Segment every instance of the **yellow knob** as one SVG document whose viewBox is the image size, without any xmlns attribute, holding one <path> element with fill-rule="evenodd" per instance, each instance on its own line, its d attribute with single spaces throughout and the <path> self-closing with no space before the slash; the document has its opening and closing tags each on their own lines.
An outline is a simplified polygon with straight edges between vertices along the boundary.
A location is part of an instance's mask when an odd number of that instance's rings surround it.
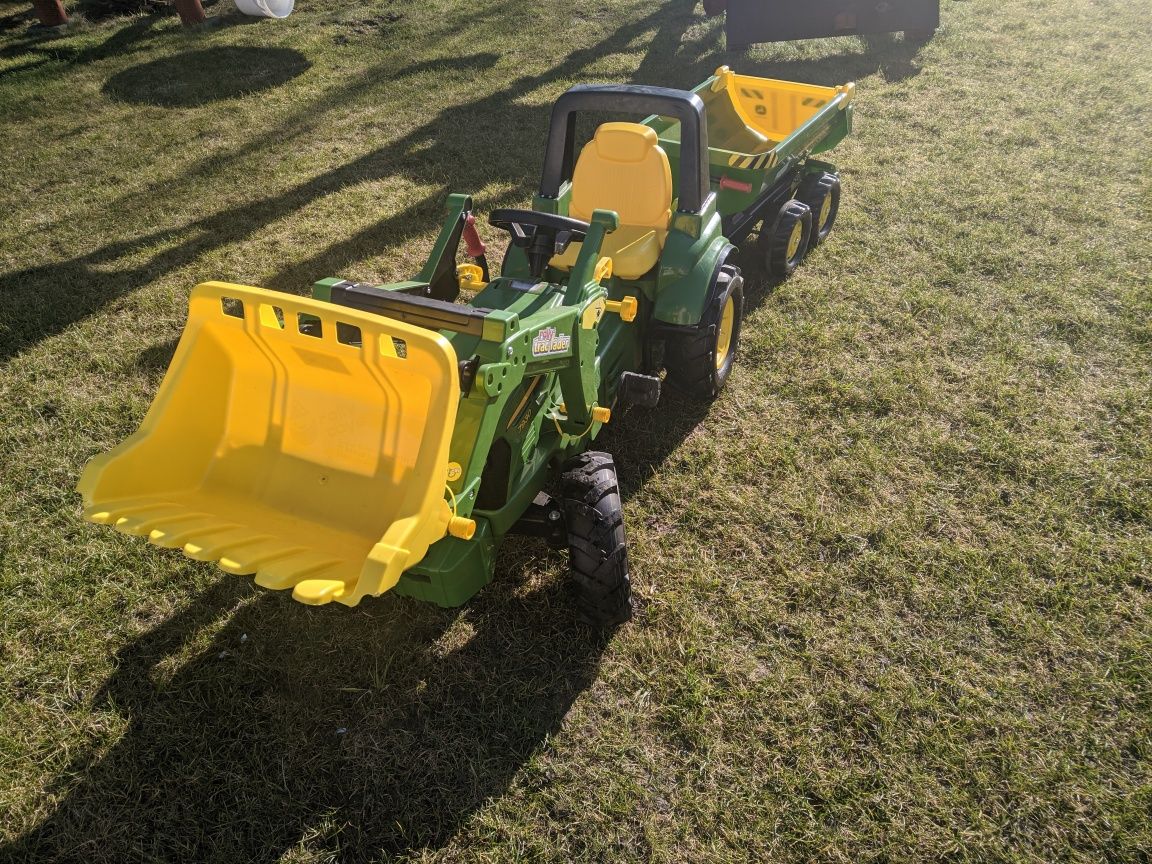
<svg viewBox="0 0 1152 864">
<path fill-rule="evenodd" d="M 480 290 L 488 284 L 483 281 L 483 270 L 479 265 L 465 263 L 457 265 L 456 272 L 458 284 L 461 289 L 474 290 Z"/>
<path fill-rule="evenodd" d="M 639 304 L 637 298 L 633 296 L 627 296 L 618 301 L 614 301 L 610 300 L 606 302 L 605 307 L 607 311 L 617 313 L 623 322 L 633 322 L 637 316 L 639 309 Z"/>
<path fill-rule="evenodd" d="M 591 416 L 594 422 L 605 423 L 609 422 L 611 415 L 611 409 L 607 407 L 596 406 L 592 408 Z"/>
<path fill-rule="evenodd" d="M 474 536 L 476 529 L 476 524 L 475 520 L 469 518 L 457 516 L 452 516 L 448 525 L 448 533 L 452 536 L 460 539 L 469 540 Z"/>
</svg>

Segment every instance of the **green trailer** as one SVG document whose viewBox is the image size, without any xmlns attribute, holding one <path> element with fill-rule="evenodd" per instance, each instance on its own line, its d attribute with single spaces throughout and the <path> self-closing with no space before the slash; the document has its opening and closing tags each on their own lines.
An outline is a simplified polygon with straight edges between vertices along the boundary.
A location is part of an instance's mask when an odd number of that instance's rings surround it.
<svg viewBox="0 0 1152 864">
<path fill-rule="evenodd" d="M 704 104 L 708 122 L 708 162 L 711 186 L 716 196 L 724 236 L 741 248 L 752 234 L 765 241 L 759 248 L 764 268 L 776 278 L 788 277 L 808 252 L 828 236 L 836 217 L 840 196 L 840 182 L 834 166 L 811 158 L 835 148 L 852 130 L 854 84 L 849 83 L 835 88 L 738 75 L 721 66 L 713 76 L 693 89 Z M 680 148 L 680 125 L 666 118 L 650 117 L 645 122 L 657 131 L 662 146 L 672 157 Z M 812 225 L 806 226 L 802 207 L 788 206 L 792 200 L 807 207 Z"/>
<path fill-rule="evenodd" d="M 535 535 L 568 550 L 578 613 L 588 623 L 610 627 L 631 617 L 627 551 L 618 485 L 611 455 L 591 449 L 605 424 L 630 405 L 654 407 L 666 385 L 699 400 L 713 400 L 727 381 L 737 353 L 745 299 L 736 248 L 756 234 L 764 266 L 782 278 L 831 230 L 839 200 L 839 180 L 830 165 L 811 159 L 850 132 L 852 87 L 826 88 L 738 76 L 723 68 L 692 92 L 641 86 L 578 86 L 559 97 L 552 114 L 539 191 L 530 210 L 494 210 L 488 220 L 510 236 L 502 273 L 492 279 L 467 195 L 449 195 L 443 225 L 425 268 L 410 281 L 374 286 L 331 277 L 315 284 L 311 298 L 215 281 L 193 289 L 185 331 L 152 406 L 134 436 L 88 463 L 79 484 L 87 518 L 284 591 L 306 604 L 354 604 L 388 590 L 447 606 L 461 605 L 492 578 L 495 549 L 510 534 Z M 640 121 L 603 123 L 577 152 L 577 116 L 601 111 L 628 114 Z M 462 240 L 472 262 L 457 264 Z"/>
</svg>

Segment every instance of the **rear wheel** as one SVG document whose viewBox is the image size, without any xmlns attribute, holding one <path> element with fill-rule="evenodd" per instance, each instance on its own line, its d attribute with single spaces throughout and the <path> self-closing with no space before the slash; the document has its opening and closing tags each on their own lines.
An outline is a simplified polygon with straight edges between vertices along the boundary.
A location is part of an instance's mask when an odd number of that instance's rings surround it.
<svg viewBox="0 0 1152 864">
<path fill-rule="evenodd" d="M 714 277 L 709 296 L 713 298 L 698 327 L 693 331 L 675 336 L 667 342 L 664 364 L 668 373 L 668 381 L 675 387 L 693 398 L 704 401 L 715 399 L 730 376 L 738 348 L 744 307 L 743 278 L 738 267 L 723 263 Z"/>
<path fill-rule="evenodd" d="M 588 451 L 569 460 L 561 476 L 560 489 L 567 527 L 571 578 L 575 591 L 579 617 L 584 623 L 601 628 L 613 627 L 629 620 L 632 616 L 631 593 L 621 499 L 613 459 L 608 453 Z"/>
<path fill-rule="evenodd" d="M 824 242 L 831 231 L 838 212 L 841 190 L 840 180 L 836 174 L 826 172 L 819 174 L 809 175 L 802 184 L 797 197 L 810 208 L 812 215 L 812 225 L 809 243 L 810 249 Z"/>
<path fill-rule="evenodd" d="M 807 253 L 812 224 L 812 214 L 808 206 L 797 199 L 791 199 L 780 208 L 771 231 L 767 232 L 762 242 L 766 243 L 765 257 L 768 274 L 778 279 L 783 279 L 791 275 Z"/>
</svg>

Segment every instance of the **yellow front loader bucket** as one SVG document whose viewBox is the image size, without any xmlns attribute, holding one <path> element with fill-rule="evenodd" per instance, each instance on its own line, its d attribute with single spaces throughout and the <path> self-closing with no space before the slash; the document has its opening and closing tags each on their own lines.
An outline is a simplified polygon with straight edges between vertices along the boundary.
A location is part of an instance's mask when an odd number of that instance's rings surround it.
<svg viewBox="0 0 1152 864">
<path fill-rule="evenodd" d="M 255 574 L 256 583 L 272 589 L 292 588 L 295 599 L 315 605 L 335 600 L 350 605 L 394 587 L 404 570 L 420 562 L 431 543 L 445 535 L 452 514 L 444 498 L 449 445 L 459 400 L 458 369 L 453 347 L 436 332 L 319 301 L 248 287 L 213 282 L 200 285 L 191 294 L 188 322 L 161 387 L 139 430 L 117 448 L 88 462 L 79 482 L 86 518 L 203 560 L 215 560 L 229 574 Z"/>
</svg>

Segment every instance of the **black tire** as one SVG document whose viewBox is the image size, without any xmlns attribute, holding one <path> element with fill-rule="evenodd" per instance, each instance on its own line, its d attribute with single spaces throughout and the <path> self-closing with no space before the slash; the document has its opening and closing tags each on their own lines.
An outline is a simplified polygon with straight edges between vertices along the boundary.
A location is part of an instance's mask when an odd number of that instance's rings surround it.
<svg viewBox="0 0 1152 864">
<path fill-rule="evenodd" d="M 631 593 L 621 499 L 613 459 L 608 453 L 589 451 L 568 460 L 560 479 L 561 499 L 565 515 L 570 555 L 570 571 L 579 617 L 582 622 L 598 628 L 614 627 L 632 618 Z"/>
<path fill-rule="evenodd" d="M 729 378 L 738 350 L 744 308 L 743 277 L 738 267 L 724 262 L 715 273 L 709 294 L 712 299 L 698 327 L 693 331 L 677 335 L 667 340 L 664 359 L 668 383 L 692 398 L 701 401 L 711 401 L 717 397 Z"/>
<path fill-rule="evenodd" d="M 809 250 L 824 242 L 830 233 L 835 222 L 840 201 L 841 187 L 839 178 L 835 173 L 812 174 L 802 183 L 797 196 L 812 212 L 812 225 L 809 242 Z"/>
<path fill-rule="evenodd" d="M 769 231 L 765 232 L 762 242 L 766 244 L 765 261 L 767 272 L 776 279 L 784 279 L 791 275 L 807 253 L 812 223 L 811 211 L 807 205 L 796 199 L 791 199 L 782 205 Z"/>
</svg>

